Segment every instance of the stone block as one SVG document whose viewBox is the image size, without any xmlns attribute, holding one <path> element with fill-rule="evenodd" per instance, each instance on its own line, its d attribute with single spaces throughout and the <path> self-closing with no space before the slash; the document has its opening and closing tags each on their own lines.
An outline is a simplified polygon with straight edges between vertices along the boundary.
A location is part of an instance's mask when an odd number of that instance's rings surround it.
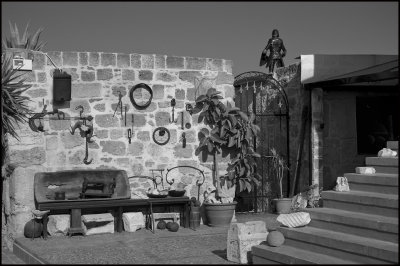
<svg viewBox="0 0 400 266">
<path fill-rule="evenodd" d="M 174 156 L 178 158 L 191 158 L 193 155 L 193 149 L 192 145 L 188 145 L 184 148 L 180 145 L 174 147 Z"/>
<path fill-rule="evenodd" d="M 63 52 L 63 66 L 77 66 L 78 64 L 78 53 L 76 52 Z"/>
<path fill-rule="evenodd" d="M 10 164 L 18 166 L 23 166 L 23 167 L 31 165 L 40 165 L 44 163 L 45 161 L 45 151 L 43 147 L 33 147 L 35 148 L 20 150 L 10 150 L 9 153 Z"/>
<path fill-rule="evenodd" d="M 78 53 L 79 61 L 79 65 L 83 66 L 87 66 L 89 61 L 88 60 L 88 53 L 86 52 L 80 52 Z"/>
<path fill-rule="evenodd" d="M 35 70 L 44 70 L 45 65 L 46 61 L 46 59 L 45 55 L 39 52 L 33 52 L 34 59 L 33 60 L 32 65 L 32 69 Z"/>
<path fill-rule="evenodd" d="M 133 142 L 129 145 L 128 143 L 128 154 L 132 155 L 133 156 L 142 156 L 143 154 L 144 146 L 142 142 Z"/>
<path fill-rule="evenodd" d="M 89 55 L 89 65 L 92 66 L 98 66 L 100 61 L 100 54 L 96 52 L 90 52 Z"/>
<path fill-rule="evenodd" d="M 156 100 L 162 99 L 164 98 L 164 94 L 165 88 L 164 90 L 164 85 L 160 85 L 156 84 L 158 85 L 153 85 L 152 89 L 153 91 L 153 99 Z"/>
<path fill-rule="evenodd" d="M 113 77 L 113 70 L 109 68 L 107 69 L 97 69 L 97 80 L 111 80 Z"/>
<path fill-rule="evenodd" d="M 212 71 L 223 71 L 223 60 L 221 59 L 207 59 L 207 62 L 206 69 Z"/>
<path fill-rule="evenodd" d="M 175 98 L 178 100 L 184 100 L 185 98 L 185 90 L 183 89 L 175 89 Z"/>
<path fill-rule="evenodd" d="M 104 112 L 105 110 L 105 104 L 103 103 L 101 104 L 96 104 L 93 108 L 98 111 L 100 112 Z"/>
<path fill-rule="evenodd" d="M 186 69 L 204 70 L 206 69 L 206 58 L 198 58 L 186 57 Z"/>
<path fill-rule="evenodd" d="M 68 231 L 70 227 L 70 216 L 69 214 L 65 214 L 63 215 L 49 215 L 48 218 L 48 222 L 47 227 L 48 233 L 52 236 L 60 236 L 67 235 Z"/>
<path fill-rule="evenodd" d="M 139 131 L 137 134 L 137 139 L 141 141 L 149 141 L 150 139 L 150 132 L 148 131 Z"/>
<path fill-rule="evenodd" d="M 116 66 L 116 54 L 110 53 L 102 53 L 101 56 L 101 65 L 104 66 Z"/>
<path fill-rule="evenodd" d="M 61 151 L 59 152 L 55 150 L 48 150 L 46 154 L 46 162 L 47 166 L 55 166 L 59 167 L 61 166 L 65 166 L 67 161 L 66 155 L 64 151 Z"/>
<path fill-rule="evenodd" d="M 139 78 L 140 80 L 144 80 L 149 81 L 153 79 L 153 72 L 148 70 L 140 70 L 139 73 Z"/>
<path fill-rule="evenodd" d="M 46 83 L 47 81 L 47 74 L 44 72 L 38 72 L 37 75 L 37 81 L 40 83 Z"/>
<path fill-rule="evenodd" d="M 224 71 L 228 73 L 232 74 L 233 65 L 233 61 L 231 60 L 224 60 Z"/>
<path fill-rule="evenodd" d="M 233 84 L 234 80 L 234 76 L 225 72 L 219 72 L 216 81 L 216 85 L 227 84 Z"/>
<path fill-rule="evenodd" d="M 58 67 L 61 67 L 62 65 L 62 53 L 58 51 L 49 51 L 51 52 L 47 52 L 47 54 L 51 59 Z M 54 67 L 50 60 L 50 59 L 46 58 L 47 65 L 50 66 Z"/>
<path fill-rule="evenodd" d="M 73 136 L 70 132 L 61 132 L 60 137 L 61 137 L 61 141 L 66 149 L 71 149 L 78 146 L 82 146 L 84 143 L 84 138 L 81 137 L 79 133 L 79 130 L 76 130 Z"/>
<path fill-rule="evenodd" d="M 167 57 L 166 62 L 167 68 L 176 69 L 183 69 L 184 67 L 184 57 L 168 56 Z"/>
<path fill-rule="evenodd" d="M 135 80 L 135 71 L 133 70 L 127 69 L 123 69 L 122 72 L 122 80 L 126 80 L 133 81 Z"/>
<path fill-rule="evenodd" d="M 111 154 L 114 155 L 125 155 L 126 151 L 126 146 L 124 142 L 120 141 L 100 141 L 100 146 L 102 146 L 102 152 L 106 152 Z"/>
<path fill-rule="evenodd" d="M 83 160 L 85 157 L 85 152 L 84 148 L 82 149 L 77 151 L 71 154 L 68 159 L 68 162 L 73 165 L 81 165 L 83 164 Z M 92 154 L 91 155 L 92 157 Z M 90 158 L 89 159 L 90 161 Z"/>
<path fill-rule="evenodd" d="M 141 55 L 139 54 L 130 54 L 130 63 L 132 68 L 141 68 Z"/>
<path fill-rule="evenodd" d="M 124 130 L 122 129 L 112 129 L 110 132 L 110 138 L 113 140 L 117 139 L 122 138 L 124 134 Z"/>
<path fill-rule="evenodd" d="M 191 84 L 195 85 L 195 78 L 201 78 L 202 74 L 198 71 L 180 71 L 179 74 L 179 79 L 183 80 L 181 81 L 186 81 L 191 83 Z"/>
<path fill-rule="evenodd" d="M 372 174 L 376 173 L 376 171 L 374 167 L 356 167 L 355 170 L 357 174 Z"/>
<path fill-rule="evenodd" d="M 142 68 L 147 69 L 145 68 L 152 69 L 154 68 L 154 57 L 153 55 L 143 54 L 141 56 L 142 64 Z"/>
<path fill-rule="evenodd" d="M 164 69 L 166 64 L 166 62 L 165 55 L 155 55 L 155 68 L 158 69 Z"/>
<path fill-rule="evenodd" d="M 121 93 L 122 96 L 125 96 L 127 94 L 127 90 L 125 86 L 112 86 L 112 95 L 117 96 L 115 97 L 119 97 L 119 93 Z"/>
<path fill-rule="evenodd" d="M 117 54 L 117 66 L 121 68 L 128 67 L 130 66 L 130 55 L 128 54 Z"/>
<path fill-rule="evenodd" d="M 130 165 L 129 158 L 117 158 L 116 161 L 117 165 L 121 167 L 128 168 Z"/>
<path fill-rule="evenodd" d="M 107 128 L 110 127 L 119 127 L 120 125 L 120 117 L 114 116 L 114 118 L 112 114 L 100 114 L 95 116 L 95 122 L 98 126 Z"/>
<path fill-rule="evenodd" d="M 114 217 L 109 213 L 104 213 L 100 214 L 90 214 L 82 215 L 82 226 L 86 235 L 100 234 L 107 233 L 114 233 Z"/>
<path fill-rule="evenodd" d="M 100 130 L 96 129 L 94 129 L 94 131 L 96 135 L 97 138 L 102 139 L 108 138 L 108 130 L 104 129 Z"/>
<path fill-rule="evenodd" d="M 71 94 L 72 98 L 90 98 L 101 97 L 102 84 L 100 83 L 72 83 Z"/>
<path fill-rule="evenodd" d="M 268 234 L 265 223 L 264 221 L 252 221 L 244 223 L 231 223 L 228 233 L 227 242 L 227 259 L 232 262 L 244 264 L 252 263 L 248 261 L 249 254 L 248 254 L 251 250 L 252 246 L 259 245 L 261 242 L 266 241 Z"/>
<path fill-rule="evenodd" d="M 32 98 L 43 98 L 47 96 L 48 95 L 48 91 L 45 89 L 29 89 L 26 91 L 26 95 L 27 94 Z"/>
<path fill-rule="evenodd" d="M 141 164 L 136 163 L 132 165 L 132 169 L 133 175 L 142 175 L 144 168 L 143 170 L 143 165 Z"/>
<path fill-rule="evenodd" d="M 88 100 L 82 99 L 72 99 L 70 102 L 70 112 L 71 114 L 76 116 L 79 117 L 80 111 L 82 109 L 75 109 L 79 106 L 81 106 L 84 108 L 84 112 L 83 115 L 87 115 L 90 114 L 91 110 L 91 108 Z"/>
<path fill-rule="evenodd" d="M 14 206 L 27 207 L 33 209 L 35 208 L 34 197 L 34 174 L 38 172 L 42 172 L 46 169 L 42 166 L 37 165 L 33 166 L 23 167 L 19 165 L 19 166 L 15 168 L 11 176 L 9 189 L 10 193 L 10 197 L 14 199 Z M 45 158 L 43 154 L 43 159 Z"/>
<path fill-rule="evenodd" d="M 58 137 L 56 136 L 46 136 L 46 150 L 56 150 L 58 147 Z"/>
<path fill-rule="evenodd" d="M 155 119 L 157 127 L 158 126 L 165 126 L 169 124 L 170 114 L 169 112 L 157 112 L 155 115 Z"/>
<path fill-rule="evenodd" d="M 134 232 L 142 228 L 145 228 L 145 217 L 142 212 L 129 212 L 127 213 L 123 213 L 122 218 L 123 218 L 124 230 L 128 232 Z"/>
<path fill-rule="evenodd" d="M 171 222 L 175 222 L 179 224 L 180 224 L 180 214 L 178 213 L 153 213 L 154 223 L 155 228 L 157 228 L 157 226 L 160 220 L 164 220 L 166 223 Z"/>
<path fill-rule="evenodd" d="M 225 98 L 231 97 L 233 99 L 235 96 L 235 89 L 233 85 L 224 85 L 224 89 L 223 89 L 225 94 Z"/>
<path fill-rule="evenodd" d="M 177 76 L 167 72 L 158 72 L 156 75 L 156 79 L 157 81 L 168 82 L 173 82 L 177 80 Z"/>
<path fill-rule="evenodd" d="M 91 82 L 89 81 L 94 81 L 95 79 L 95 72 L 93 71 L 82 71 L 81 74 L 81 80 L 84 81 Z"/>
<path fill-rule="evenodd" d="M 71 77 L 72 83 L 73 83 L 79 79 L 79 75 L 77 71 L 77 68 L 65 68 L 67 67 L 63 68 L 63 72 L 64 71 L 70 75 L 71 75 Z"/>
</svg>

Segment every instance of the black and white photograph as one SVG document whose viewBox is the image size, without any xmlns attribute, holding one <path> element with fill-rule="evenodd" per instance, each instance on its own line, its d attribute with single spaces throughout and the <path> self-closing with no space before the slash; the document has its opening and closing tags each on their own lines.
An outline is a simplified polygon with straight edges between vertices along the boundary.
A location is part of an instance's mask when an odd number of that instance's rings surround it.
<svg viewBox="0 0 400 266">
<path fill-rule="evenodd" d="M 1 1 L 2 56 L 1 123 L 2 265 L 25 264 L 173 264 L 217 265 L 236 264 L 399 264 L 399 230 L 398 143 L 400 138 L 399 43 L 399 1 L 52 1 Z"/>
</svg>

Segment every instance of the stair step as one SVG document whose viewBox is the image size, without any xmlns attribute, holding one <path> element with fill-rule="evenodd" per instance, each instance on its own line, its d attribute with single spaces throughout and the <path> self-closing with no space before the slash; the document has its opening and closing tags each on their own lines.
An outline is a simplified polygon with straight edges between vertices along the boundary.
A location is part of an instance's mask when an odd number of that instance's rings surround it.
<svg viewBox="0 0 400 266">
<path fill-rule="evenodd" d="M 290 246 L 284 244 L 279 247 L 273 247 L 266 245 L 257 245 L 252 247 L 252 264 L 355 264 L 355 262 L 338 258 L 301 249 Z"/>
<path fill-rule="evenodd" d="M 344 176 L 348 179 L 349 185 L 351 190 L 367 191 L 374 192 L 394 194 L 398 194 L 398 174 L 383 174 L 385 173 L 367 174 L 345 173 Z"/>
<path fill-rule="evenodd" d="M 329 208 L 333 208 L 365 213 L 395 217 L 398 217 L 398 195 L 371 192 L 363 191 L 352 190 L 348 192 L 327 191 L 323 191 L 321 194 L 323 199 L 323 206 Z"/>
<path fill-rule="evenodd" d="M 355 235 L 317 228 L 309 226 L 298 228 L 290 228 L 280 227 L 277 229 L 285 235 L 285 245 L 287 245 L 323 254 L 361 263 L 398 263 L 398 243 L 394 243 Z"/>
<path fill-rule="evenodd" d="M 391 148 L 389 149 L 396 150 L 397 152 L 398 148 L 398 141 L 387 141 L 386 149 L 387 148 Z"/>
<path fill-rule="evenodd" d="M 397 157 L 366 157 L 365 160 L 367 166 L 379 166 L 394 167 L 398 167 L 398 162 L 399 158 Z"/>
<path fill-rule="evenodd" d="M 376 172 L 376 173 L 380 173 L 397 174 L 397 176 L 399 172 L 398 171 L 398 167 L 382 166 L 372 166 L 375 168 Z"/>
<path fill-rule="evenodd" d="M 329 208 L 323 208 L 311 208 L 304 210 L 310 213 L 311 219 L 310 226 L 312 226 L 329 230 L 353 234 L 361 236 L 368 236 L 376 239 L 398 243 L 398 218 L 375 215 Z"/>
</svg>

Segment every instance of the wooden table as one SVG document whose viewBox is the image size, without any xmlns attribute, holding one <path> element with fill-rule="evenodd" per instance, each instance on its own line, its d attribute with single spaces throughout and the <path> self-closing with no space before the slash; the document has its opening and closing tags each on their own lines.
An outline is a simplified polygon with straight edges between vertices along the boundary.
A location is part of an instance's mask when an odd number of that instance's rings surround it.
<svg viewBox="0 0 400 266">
<path fill-rule="evenodd" d="M 123 221 L 122 217 L 124 210 L 139 208 L 144 208 L 147 210 L 147 214 L 152 215 L 153 211 L 153 207 L 159 206 L 166 207 L 178 206 L 182 207 L 182 213 L 181 225 L 184 227 L 189 227 L 190 221 L 189 209 L 190 205 L 190 199 L 187 197 L 169 197 L 163 198 L 135 199 L 101 199 L 79 200 L 67 200 L 37 203 L 37 209 L 42 210 L 50 210 L 49 214 L 54 213 L 62 213 L 69 212 L 71 216 L 70 228 L 68 233 L 69 235 L 78 234 L 84 234 L 81 224 L 81 220 L 82 210 L 89 211 L 104 211 L 104 209 L 109 209 L 113 210 L 115 221 L 114 225 L 117 232 L 123 232 Z M 47 237 L 47 216 L 43 221 L 43 234 Z"/>
</svg>

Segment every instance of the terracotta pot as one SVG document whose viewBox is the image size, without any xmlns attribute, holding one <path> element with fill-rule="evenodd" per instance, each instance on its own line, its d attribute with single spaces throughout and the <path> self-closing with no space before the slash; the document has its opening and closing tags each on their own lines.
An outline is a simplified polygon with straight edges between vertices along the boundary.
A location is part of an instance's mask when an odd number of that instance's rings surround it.
<svg viewBox="0 0 400 266">
<path fill-rule="evenodd" d="M 292 198 L 275 198 L 277 199 L 273 199 L 274 204 L 276 209 L 276 212 L 279 214 L 287 214 L 291 212 L 291 206 Z"/>
<path fill-rule="evenodd" d="M 208 222 L 208 225 L 212 227 L 226 227 L 230 225 L 236 206 L 237 202 L 232 202 L 234 203 L 204 203 L 205 210 L 205 214 Z"/>
</svg>

